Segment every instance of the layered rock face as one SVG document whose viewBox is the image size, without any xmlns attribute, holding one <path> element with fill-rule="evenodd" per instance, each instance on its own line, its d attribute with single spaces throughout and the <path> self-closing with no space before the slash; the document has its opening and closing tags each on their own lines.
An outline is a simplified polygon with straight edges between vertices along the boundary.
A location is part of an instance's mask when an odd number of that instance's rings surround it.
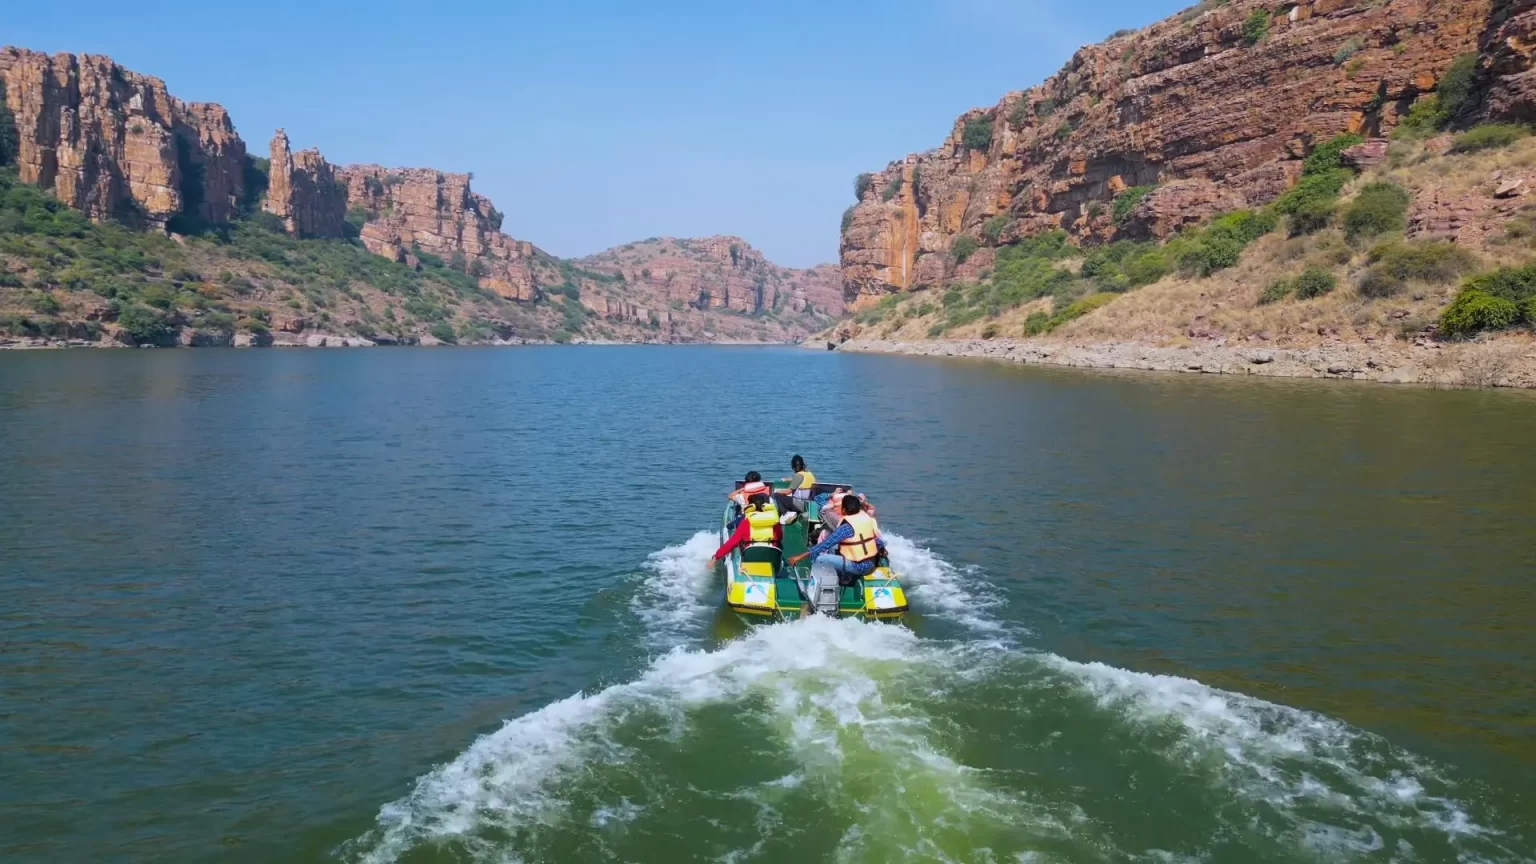
<svg viewBox="0 0 1536 864">
<path fill-rule="evenodd" d="M 1482 70 L 1488 83 L 1487 110 L 1491 119 L 1510 122 L 1536 123 L 1536 16 L 1536 0 L 1496 0 L 1494 11 L 1484 38 Z"/>
<path fill-rule="evenodd" d="M 290 234 L 302 237 L 331 238 L 343 236 L 347 204 L 347 186 L 336 178 L 333 167 L 314 148 L 292 154 L 285 130 L 278 129 L 271 143 L 269 185 L 263 209 L 281 219 Z"/>
<path fill-rule="evenodd" d="M 532 300 L 538 298 L 538 285 L 533 273 L 534 247 L 529 243 L 501 234 L 502 215 L 487 198 L 471 191 L 469 174 L 448 173 L 427 169 L 388 169 L 375 165 L 352 165 L 339 169 L 337 176 L 347 189 L 347 207 L 361 207 L 369 216 L 361 231 L 361 240 L 370 252 L 399 261 L 406 261 L 418 251 L 434 255 L 477 276 L 482 287 L 509 299 Z"/>
<path fill-rule="evenodd" d="M 1081 49 L 1059 73 L 1034 89 L 1008 94 L 997 106 L 965 113 L 940 148 L 902 160 L 873 175 L 845 220 L 841 248 L 846 300 L 854 305 L 894 291 L 974 277 L 994 261 L 993 247 L 1059 227 L 1088 242 L 1122 236 L 1160 237 L 1222 211 L 1266 203 L 1292 185 L 1310 148 L 1344 131 L 1380 136 L 1393 128 L 1421 94 L 1431 90 L 1455 58 L 1489 44 L 1501 50 L 1489 104 L 1503 91 L 1506 117 L 1522 117 L 1529 108 L 1529 36 L 1536 29 L 1531 0 L 1300 0 L 1276 15 L 1268 0 L 1233 0 L 1227 4 L 1205 3 L 1141 31 Z M 1156 186 L 1122 222 L 1115 221 L 1110 204 L 1119 192 L 1134 186 Z M 949 249 L 961 233 L 977 238 L 984 248 L 957 266 Z"/>
<path fill-rule="evenodd" d="M 698 309 L 716 309 L 752 314 L 768 311 L 802 313 L 809 309 L 840 316 L 843 308 L 840 272 L 830 264 L 806 270 L 781 267 L 767 260 L 761 252 L 739 237 L 717 236 L 698 239 L 655 238 L 611 249 L 577 262 L 592 271 L 621 275 L 637 296 L 654 298 L 653 303 L 667 309 L 677 302 Z"/>
<path fill-rule="evenodd" d="M 185 103 L 169 95 L 162 80 L 128 71 L 103 55 L 45 54 L 6 46 L 0 50 L 0 75 L 18 132 L 17 165 L 20 178 L 49 190 L 59 199 L 97 220 L 111 218 L 148 227 L 164 227 L 180 216 L 207 222 L 224 222 L 236 215 L 244 194 L 245 147 L 223 107 L 207 103 Z"/>
</svg>

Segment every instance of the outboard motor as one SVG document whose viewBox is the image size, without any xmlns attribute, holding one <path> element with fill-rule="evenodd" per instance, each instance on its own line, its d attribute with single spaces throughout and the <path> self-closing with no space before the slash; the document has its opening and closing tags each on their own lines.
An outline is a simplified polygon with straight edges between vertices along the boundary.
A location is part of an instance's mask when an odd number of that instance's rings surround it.
<svg viewBox="0 0 1536 864">
<path fill-rule="evenodd" d="M 840 606 L 841 588 L 838 571 L 831 564 L 816 563 L 811 567 L 809 600 L 815 613 L 836 617 Z"/>
</svg>

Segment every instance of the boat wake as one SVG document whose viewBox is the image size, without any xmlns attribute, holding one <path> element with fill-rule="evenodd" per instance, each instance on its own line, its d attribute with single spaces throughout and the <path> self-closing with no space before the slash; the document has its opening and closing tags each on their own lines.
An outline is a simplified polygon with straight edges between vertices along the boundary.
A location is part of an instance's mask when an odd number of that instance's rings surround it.
<svg viewBox="0 0 1536 864">
<path fill-rule="evenodd" d="M 644 625 L 646 642 L 651 649 L 667 650 L 694 640 L 701 625 L 716 609 L 717 579 L 709 562 L 720 541 L 711 531 L 699 531 L 683 543 L 667 547 L 651 554 L 642 569 L 638 589 L 631 601 L 631 608 Z"/>
<path fill-rule="evenodd" d="M 892 567 L 900 576 L 913 608 L 922 616 L 939 618 L 959 624 L 980 635 L 996 636 L 1007 630 L 995 614 L 1002 605 L 1001 596 L 976 567 L 957 567 L 919 543 L 894 533 L 886 532 L 885 537 Z"/>
<path fill-rule="evenodd" d="M 417 781 L 410 794 L 381 808 L 374 827 L 339 850 L 344 860 L 379 863 L 424 856 L 449 860 L 709 860 L 966 861 L 1193 860 L 1312 861 L 1374 856 L 1397 861 L 1527 861 L 1533 850 L 1516 822 L 1480 806 L 1479 797 L 1429 762 L 1337 720 L 1172 677 L 1142 674 L 986 642 L 924 641 L 905 628 L 815 618 L 757 629 L 714 650 L 675 650 L 656 659 L 637 679 L 588 694 L 578 694 L 508 722 Z"/>
</svg>

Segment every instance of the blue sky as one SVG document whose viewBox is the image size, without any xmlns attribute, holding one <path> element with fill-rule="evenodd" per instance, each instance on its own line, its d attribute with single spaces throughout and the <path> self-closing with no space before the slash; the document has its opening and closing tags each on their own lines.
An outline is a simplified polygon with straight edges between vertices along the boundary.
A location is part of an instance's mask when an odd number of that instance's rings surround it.
<svg viewBox="0 0 1536 864">
<path fill-rule="evenodd" d="M 474 186 L 507 214 L 503 230 L 562 256 L 579 256 L 652 235 L 740 234 L 780 264 L 803 266 L 836 259 L 838 222 L 856 174 L 937 144 L 964 109 L 995 103 L 1005 91 L 1034 85 L 1056 71 L 1075 49 L 1120 28 L 1142 26 L 1190 4 L 1179 0 L 890 0 L 884 3 L 794 0 L 733 4 L 662 0 L 646 3 L 596 2 L 269 2 L 242 4 L 145 0 L 9 0 L 0 41 L 40 50 L 106 53 L 132 69 L 161 77 L 181 99 L 223 103 L 254 152 L 264 155 L 274 127 L 285 127 L 296 148 L 315 146 L 333 163 L 369 162 L 475 172 Z"/>
</svg>

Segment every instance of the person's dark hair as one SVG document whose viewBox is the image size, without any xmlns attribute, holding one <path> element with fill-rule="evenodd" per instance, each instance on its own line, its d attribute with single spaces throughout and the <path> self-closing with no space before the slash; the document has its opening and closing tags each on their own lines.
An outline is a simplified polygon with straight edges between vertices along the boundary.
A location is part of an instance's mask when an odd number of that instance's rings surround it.
<svg viewBox="0 0 1536 864">
<path fill-rule="evenodd" d="M 761 494 L 756 494 L 749 497 L 748 501 L 749 505 L 761 509 L 766 508 L 769 503 L 769 499 L 767 495 Z"/>
<path fill-rule="evenodd" d="M 857 494 L 849 494 L 842 499 L 841 504 L 841 509 L 844 514 L 860 513 L 863 509 L 862 502 Z"/>
<path fill-rule="evenodd" d="M 791 460 L 790 465 L 792 471 L 800 472 L 805 470 L 806 466 L 804 459 L 799 455 L 794 455 Z"/>
<path fill-rule="evenodd" d="M 761 476 L 759 472 L 755 471 L 749 471 L 745 476 L 744 482 L 748 483 L 757 482 L 761 482 Z"/>
</svg>

